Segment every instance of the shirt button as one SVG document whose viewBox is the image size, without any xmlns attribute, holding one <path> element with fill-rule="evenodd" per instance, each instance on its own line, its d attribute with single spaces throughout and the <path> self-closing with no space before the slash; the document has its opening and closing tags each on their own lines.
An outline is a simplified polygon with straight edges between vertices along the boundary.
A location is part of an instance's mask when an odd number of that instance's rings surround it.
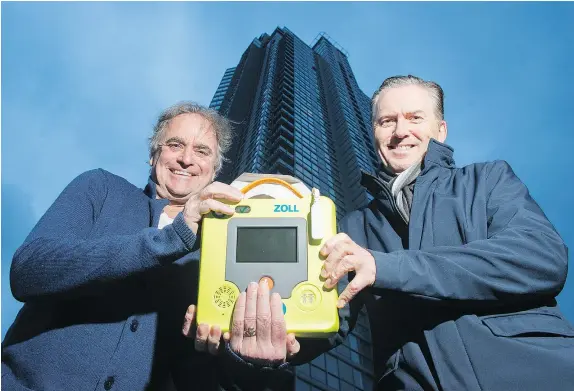
<svg viewBox="0 0 574 391">
<path fill-rule="evenodd" d="M 138 328 L 139 324 L 139 322 L 135 319 L 133 319 L 130 326 L 130 329 L 132 332 L 136 332 Z"/>
<path fill-rule="evenodd" d="M 110 376 L 111 377 L 108 377 L 104 383 L 104 389 L 106 390 L 110 390 L 112 387 L 114 383 L 114 377 Z"/>
</svg>

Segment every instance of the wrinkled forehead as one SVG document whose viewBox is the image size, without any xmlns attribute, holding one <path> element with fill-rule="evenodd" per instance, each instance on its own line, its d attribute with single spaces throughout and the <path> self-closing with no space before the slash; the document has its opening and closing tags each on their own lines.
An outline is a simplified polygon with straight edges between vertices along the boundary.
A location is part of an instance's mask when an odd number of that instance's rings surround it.
<svg viewBox="0 0 574 391">
<path fill-rule="evenodd" d="M 195 141 L 204 143 L 217 144 L 216 134 L 213 125 L 209 120 L 202 116 L 194 113 L 195 114 L 182 114 L 177 116 L 170 121 L 164 131 L 162 137 L 161 136 L 163 142 L 172 138 L 176 138 L 190 142 Z"/>
<path fill-rule="evenodd" d="M 377 116 L 404 113 L 411 113 L 421 111 L 428 114 L 434 113 L 434 98 L 428 89 L 417 85 L 406 85 L 408 86 L 393 87 L 382 91 L 377 98 L 375 105 L 373 109 Z"/>
</svg>

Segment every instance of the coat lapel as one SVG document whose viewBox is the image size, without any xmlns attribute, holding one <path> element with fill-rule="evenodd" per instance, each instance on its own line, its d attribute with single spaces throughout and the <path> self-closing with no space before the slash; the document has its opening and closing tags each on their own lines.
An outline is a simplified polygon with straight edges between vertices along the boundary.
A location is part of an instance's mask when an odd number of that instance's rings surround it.
<svg viewBox="0 0 574 391">
<path fill-rule="evenodd" d="M 452 148 L 433 139 L 431 139 L 427 153 L 423 161 L 423 167 L 421 173 L 417 179 L 415 185 L 409 225 L 409 249 L 417 250 L 421 249 L 424 235 L 427 243 L 433 243 L 433 220 L 425 216 L 432 216 L 430 208 L 432 208 L 432 197 L 436 196 L 434 193 L 438 183 L 439 176 L 444 168 L 454 168 L 454 161 L 452 157 L 453 152 Z"/>
</svg>

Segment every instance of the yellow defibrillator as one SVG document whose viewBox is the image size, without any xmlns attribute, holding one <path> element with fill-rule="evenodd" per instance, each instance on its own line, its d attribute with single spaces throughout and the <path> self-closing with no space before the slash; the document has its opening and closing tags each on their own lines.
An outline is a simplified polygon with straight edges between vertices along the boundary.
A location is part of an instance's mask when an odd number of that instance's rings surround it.
<svg viewBox="0 0 574 391">
<path fill-rule="evenodd" d="M 337 289 L 324 289 L 320 274 L 323 261 L 318 253 L 325 241 L 336 234 L 336 213 L 334 203 L 327 197 L 320 195 L 317 189 L 310 190 L 300 181 L 290 176 L 245 173 L 230 185 L 241 189 L 245 196 L 240 203 L 234 204 L 235 212 L 233 217 L 212 212 L 204 216 L 202 224 L 200 269 L 197 322 L 220 326 L 223 332 L 228 331 L 235 302 L 240 292 L 245 290 L 250 282 L 265 279 L 273 292 L 279 293 L 283 302 L 283 310 L 288 331 L 300 337 L 327 337 L 338 331 L 339 319 L 336 305 L 338 298 Z"/>
</svg>

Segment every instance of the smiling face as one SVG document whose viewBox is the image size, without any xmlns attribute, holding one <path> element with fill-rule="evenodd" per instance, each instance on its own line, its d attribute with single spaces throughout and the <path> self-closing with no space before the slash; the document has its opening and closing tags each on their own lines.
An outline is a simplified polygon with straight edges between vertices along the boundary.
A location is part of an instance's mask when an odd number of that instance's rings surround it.
<svg viewBox="0 0 574 391">
<path fill-rule="evenodd" d="M 399 174 L 416 162 L 422 159 L 428 148 L 429 140 L 433 138 L 440 142 L 445 142 L 447 134 L 447 126 L 445 121 L 438 118 L 435 112 L 435 101 L 430 93 L 426 88 L 416 85 L 406 85 L 382 90 L 373 107 L 374 113 L 374 133 L 379 155 L 387 168 L 394 173 Z"/>
<path fill-rule="evenodd" d="M 214 180 L 217 152 L 217 140 L 212 124 L 200 114 L 181 114 L 171 120 L 160 138 L 160 146 L 152 159 L 152 177 L 157 185 L 157 197 L 170 200 L 170 204 L 182 205 L 193 195 L 197 193 Z"/>
</svg>

